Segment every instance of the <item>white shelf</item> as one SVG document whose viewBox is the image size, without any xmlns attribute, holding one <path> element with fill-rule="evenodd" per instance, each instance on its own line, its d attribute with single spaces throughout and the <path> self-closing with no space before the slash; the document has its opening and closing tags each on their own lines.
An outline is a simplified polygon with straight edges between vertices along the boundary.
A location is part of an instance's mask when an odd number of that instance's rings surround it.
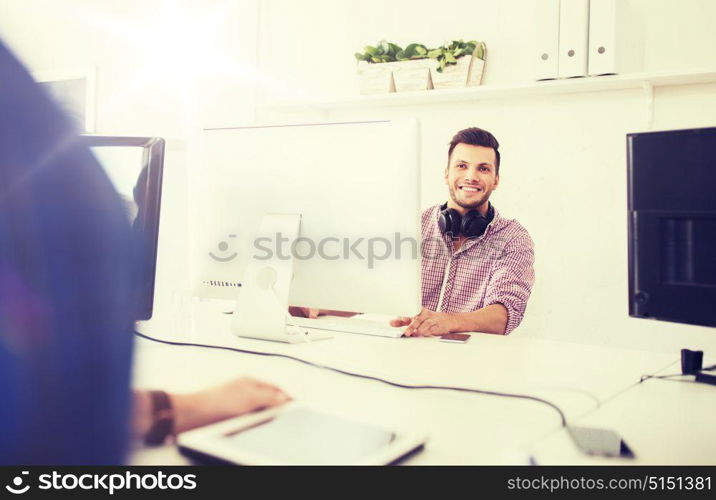
<svg viewBox="0 0 716 500">
<path fill-rule="evenodd" d="M 283 111 L 295 111 L 308 109 L 329 111 L 333 109 L 394 106 L 429 105 L 442 103 L 475 101 L 563 94 L 635 89 L 650 89 L 654 87 L 712 83 L 716 83 L 716 71 L 712 70 L 703 71 L 648 73 L 639 73 L 628 75 L 616 75 L 533 82 L 502 86 L 492 86 L 466 87 L 455 89 L 431 90 L 363 96 L 272 106 L 268 106 L 264 109 Z"/>
</svg>

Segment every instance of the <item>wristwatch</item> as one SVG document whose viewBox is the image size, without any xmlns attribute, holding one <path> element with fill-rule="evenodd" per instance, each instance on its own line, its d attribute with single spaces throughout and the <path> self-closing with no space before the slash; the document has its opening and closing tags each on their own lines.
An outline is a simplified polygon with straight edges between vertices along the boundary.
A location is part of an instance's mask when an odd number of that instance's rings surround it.
<svg viewBox="0 0 716 500">
<path fill-rule="evenodd" d="M 144 439 L 145 445 L 159 445 L 164 444 L 168 437 L 174 434 L 174 411 L 168 394 L 163 391 L 155 390 L 149 392 L 152 411 L 152 424 Z"/>
</svg>

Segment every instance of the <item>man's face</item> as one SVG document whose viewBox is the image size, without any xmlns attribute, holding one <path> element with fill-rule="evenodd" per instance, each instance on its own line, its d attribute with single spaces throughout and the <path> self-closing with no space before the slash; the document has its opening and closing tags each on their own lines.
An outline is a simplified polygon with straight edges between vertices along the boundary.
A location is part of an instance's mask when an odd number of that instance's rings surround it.
<svg viewBox="0 0 716 500">
<path fill-rule="evenodd" d="M 450 198 L 448 202 L 448 207 L 458 210 L 462 214 L 471 209 L 477 209 L 486 214 L 488 206 L 487 202 L 492 192 L 498 187 L 499 177 L 496 173 L 496 157 L 494 149 L 487 147 L 459 143 L 453 150 L 447 167 L 445 171 L 445 181 L 449 189 Z"/>
</svg>

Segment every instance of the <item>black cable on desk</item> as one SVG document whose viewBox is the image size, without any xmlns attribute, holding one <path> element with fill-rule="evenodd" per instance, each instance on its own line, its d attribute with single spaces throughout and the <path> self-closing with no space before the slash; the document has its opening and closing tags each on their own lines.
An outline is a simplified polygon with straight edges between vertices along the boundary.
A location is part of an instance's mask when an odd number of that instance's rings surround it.
<svg viewBox="0 0 716 500">
<path fill-rule="evenodd" d="M 640 383 L 644 382 L 645 380 L 654 379 L 671 379 L 675 377 L 682 377 L 686 375 L 687 374 L 680 373 L 679 374 L 661 375 L 642 375 L 642 376 L 639 382 Z"/>
<path fill-rule="evenodd" d="M 676 377 L 693 376 L 699 373 L 716 370 L 716 365 L 712 365 L 701 369 L 696 372 L 692 373 L 683 373 L 664 375 L 642 375 L 642 376 L 639 382 L 640 383 L 650 379 L 657 379 L 690 383 L 698 383 L 694 380 L 672 380 Z"/>
<path fill-rule="evenodd" d="M 225 346 L 220 346 L 192 343 L 177 342 L 158 339 L 135 331 L 134 334 L 141 338 L 155 342 L 173 346 L 194 347 L 223 350 L 247 354 L 252 354 L 262 356 L 285 358 L 314 367 L 323 369 L 346 375 L 380 382 L 394 387 L 406 389 L 424 389 L 447 390 L 488 395 L 510 398 L 535 401 L 546 405 L 555 410 L 560 415 L 562 427 L 567 427 L 566 417 L 560 408 L 553 403 L 544 399 L 533 396 L 492 391 L 458 387 L 430 385 L 407 385 L 373 376 L 351 372 L 330 366 L 319 364 L 289 355 L 278 353 L 273 353 L 236 348 Z"/>
</svg>

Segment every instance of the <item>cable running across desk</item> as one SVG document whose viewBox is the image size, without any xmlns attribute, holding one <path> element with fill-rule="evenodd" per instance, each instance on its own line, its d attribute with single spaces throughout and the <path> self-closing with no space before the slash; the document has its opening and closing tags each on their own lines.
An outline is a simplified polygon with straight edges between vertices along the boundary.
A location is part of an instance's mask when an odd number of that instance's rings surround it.
<svg viewBox="0 0 716 500">
<path fill-rule="evenodd" d="M 642 376 L 639 382 L 640 383 L 644 382 L 645 380 L 654 379 L 668 380 L 670 381 L 692 383 L 698 383 L 694 380 L 671 380 L 676 377 L 693 376 L 697 373 L 685 373 L 681 373 L 665 375 L 657 375 L 653 374 L 647 375 L 642 375 Z M 716 370 L 716 365 L 713 365 L 702 368 L 697 372 L 707 372 Z"/>
<path fill-rule="evenodd" d="M 135 335 L 146 340 L 173 346 L 188 347 L 195 347 L 231 351 L 240 353 L 271 357 L 276 357 L 288 359 L 314 367 L 323 369 L 346 375 L 380 382 L 394 387 L 406 389 L 419 389 L 446 390 L 479 394 L 534 401 L 544 404 L 552 408 L 559 414 L 561 421 L 561 426 L 566 428 L 567 424 L 565 415 L 559 407 L 547 400 L 533 396 L 459 387 L 428 385 L 410 385 L 392 381 L 369 375 L 356 373 L 325 365 L 319 364 L 289 355 L 283 354 L 249 350 L 224 346 L 218 346 L 194 343 L 189 343 L 169 341 L 155 338 L 135 331 Z"/>
</svg>

